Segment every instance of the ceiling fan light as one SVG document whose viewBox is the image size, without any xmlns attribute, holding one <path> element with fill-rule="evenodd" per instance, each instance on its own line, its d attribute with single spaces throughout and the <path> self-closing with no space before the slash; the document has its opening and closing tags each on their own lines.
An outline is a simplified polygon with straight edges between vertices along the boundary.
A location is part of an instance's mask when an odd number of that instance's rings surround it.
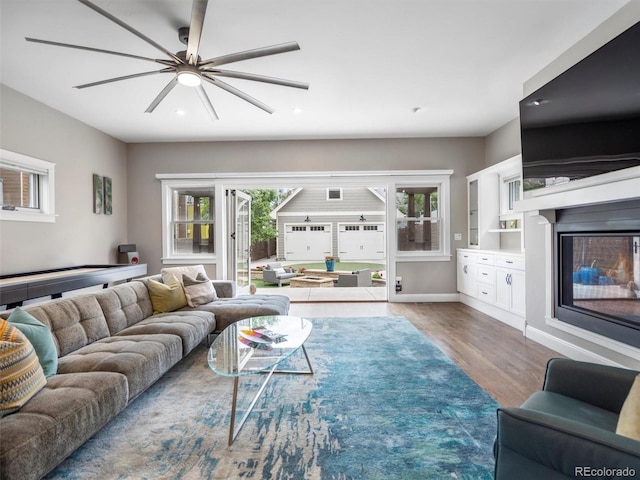
<svg viewBox="0 0 640 480">
<path fill-rule="evenodd" d="M 198 87 L 201 83 L 201 79 L 200 75 L 194 72 L 188 71 L 183 71 L 178 73 L 178 82 L 186 86 L 193 87 Z"/>
</svg>

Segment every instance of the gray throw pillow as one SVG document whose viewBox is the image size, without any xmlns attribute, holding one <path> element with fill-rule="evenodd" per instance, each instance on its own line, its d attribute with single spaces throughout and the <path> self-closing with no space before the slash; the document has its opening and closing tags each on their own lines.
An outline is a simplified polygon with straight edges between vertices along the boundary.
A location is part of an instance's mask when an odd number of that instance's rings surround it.
<svg viewBox="0 0 640 480">
<path fill-rule="evenodd" d="M 190 307 L 196 307 L 216 300 L 217 296 L 213 285 L 210 280 L 203 273 L 198 273 L 195 279 L 185 274 L 182 277 L 187 302 Z"/>
</svg>

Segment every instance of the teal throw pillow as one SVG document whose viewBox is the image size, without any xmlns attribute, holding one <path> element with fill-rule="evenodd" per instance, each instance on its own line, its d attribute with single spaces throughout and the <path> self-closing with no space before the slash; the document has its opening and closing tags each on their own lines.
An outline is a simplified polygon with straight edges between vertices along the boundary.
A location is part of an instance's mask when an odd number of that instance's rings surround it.
<svg viewBox="0 0 640 480">
<path fill-rule="evenodd" d="M 58 365 L 58 354 L 53 337 L 48 327 L 31 315 L 17 306 L 7 320 L 24 334 L 33 346 L 42 368 L 46 377 L 48 377 L 56 374 Z"/>
</svg>

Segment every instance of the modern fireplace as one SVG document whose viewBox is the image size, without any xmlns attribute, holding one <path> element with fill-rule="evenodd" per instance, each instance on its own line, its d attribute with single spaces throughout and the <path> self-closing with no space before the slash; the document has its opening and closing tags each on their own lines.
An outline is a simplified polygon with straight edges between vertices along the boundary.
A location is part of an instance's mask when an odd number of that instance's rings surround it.
<svg viewBox="0 0 640 480">
<path fill-rule="evenodd" d="M 556 301 L 555 316 L 562 321 L 621 342 L 640 348 L 640 200 L 635 200 L 569 208 L 556 211 L 554 260 Z"/>
</svg>

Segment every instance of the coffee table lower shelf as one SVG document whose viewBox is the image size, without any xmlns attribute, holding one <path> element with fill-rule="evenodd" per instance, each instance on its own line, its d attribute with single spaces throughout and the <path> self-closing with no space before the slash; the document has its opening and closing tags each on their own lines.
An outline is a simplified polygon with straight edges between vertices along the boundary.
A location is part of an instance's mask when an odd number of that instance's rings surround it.
<svg viewBox="0 0 640 480">
<path fill-rule="evenodd" d="M 314 372 L 304 345 L 301 345 L 301 349 L 304 354 L 308 368 L 308 370 L 277 370 L 278 364 L 274 365 L 271 369 L 262 371 L 256 372 L 266 374 L 266 377 L 242 418 L 236 428 L 235 423 L 238 392 L 239 376 L 234 377 L 232 405 L 229 431 L 228 446 L 231 446 L 244 425 L 248 417 L 252 411 L 257 401 L 266 387 L 273 374 L 286 374 L 313 375 Z"/>
</svg>

